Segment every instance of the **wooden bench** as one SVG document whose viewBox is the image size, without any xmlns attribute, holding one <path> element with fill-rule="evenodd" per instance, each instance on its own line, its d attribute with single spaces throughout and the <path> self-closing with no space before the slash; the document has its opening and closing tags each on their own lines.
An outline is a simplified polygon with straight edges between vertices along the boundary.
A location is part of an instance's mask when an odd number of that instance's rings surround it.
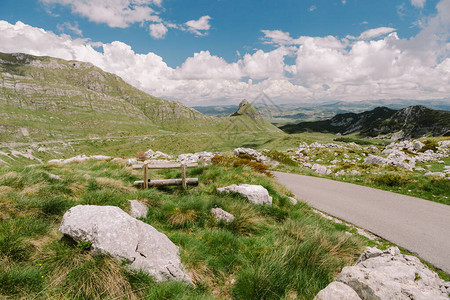
<svg viewBox="0 0 450 300">
<path fill-rule="evenodd" d="M 144 180 L 140 181 L 135 181 L 133 186 L 142 187 L 146 189 L 149 187 L 167 186 L 178 185 L 182 185 L 185 190 L 188 184 L 198 184 L 198 178 L 186 178 L 186 168 L 191 168 L 198 167 L 197 163 L 184 164 L 178 163 L 165 163 L 163 164 L 140 164 L 131 166 L 134 169 L 144 169 Z M 149 180 L 148 173 L 148 169 L 174 169 L 177 168 L 181 168 L 182 178 L 171 179 L 153 180 Z"/>
</svg>

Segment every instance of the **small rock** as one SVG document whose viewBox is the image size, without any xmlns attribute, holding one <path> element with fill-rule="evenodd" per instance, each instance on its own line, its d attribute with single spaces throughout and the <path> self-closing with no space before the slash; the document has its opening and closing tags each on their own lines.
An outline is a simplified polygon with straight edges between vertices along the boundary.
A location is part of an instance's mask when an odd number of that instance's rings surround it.
<svg viewBox="0 0 450 300">
<path fill-rule="evenodd" d="M 288 197 L 292 205 L 296 205 L 298 202 L 298 200 L 292 197 Z"/>
<path fill-rule="evenodd" d="M 371 146 L 366 149 L 371 153 L 375 153 L 374 154 L 379 152 L 379 149 L 375 146 Z"/>
<path fill-rule="evenodd" d="M 211 212 L 215 217 L 217 221 L 222 220 L 228 223 L 228 222 L 232 222 L 235 218 L 232 214 L 227 212 L 224 210 L 220 208 L 213 208 L 212 207 Z"/>
<path fill-rule="evenodd" d="M 234 184 L 229 186 L 221 188 L 217 188 L 217 192 L 232 192 L 241 194 L 245 197 L 251 202 L 255 204 L 267 204 L 272 205 L 272 198 L 264 187 L 260 185 L 252 185 L 246 184 L 236 185 Z"/>
</svg>

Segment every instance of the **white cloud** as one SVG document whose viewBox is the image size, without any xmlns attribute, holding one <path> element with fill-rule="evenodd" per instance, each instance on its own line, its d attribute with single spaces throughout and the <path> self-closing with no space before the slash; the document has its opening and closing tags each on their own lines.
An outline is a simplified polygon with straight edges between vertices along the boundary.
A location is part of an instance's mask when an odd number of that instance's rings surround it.
<svg viewBox="0 0 450 300">
<path fill-rule="evenodd" d="M 310 12 L 315 11 L 317 8 L 317 6 L 313 5 L 311 5 L 309 9 Z"/>
<path fill-rule="evenodd" d="M 277 30 L 264 30 L 264 42 L 273 44 L 275 50 L 265 51 L 258 49 L 238 56 L 234 62 L 230 62 L 205 50 L 187 58 L 179 67 L 171 68 L 165 63 L 163 58 L 153 53 L 136 54 L 130 46 L 118 41 L 106 44 L 79 38 L 74 39 L 64 33 L 60 35 L 21 23 L 12 24 L 0 20 L 0 52 L 19 52 L 88 61 L 109 72 L 115 73 L 131 84 L 155 96 L 177 100 L 190 104 L 225 99 L 236 102 L 243 98 L 252 99 L 263 91 L 275 101 L 290 100 L 360 100 L 401 98 L 414 99 L 430 99 L 447 98 L 450 93 L 450 0 L 443 0 L 437 6 L 437 15 L 427 19 L 422 30 L 414 37 L 407 39 L 400 38 L 393 28 L 384 27 L 372 29 L 361 33 L 359 38 L 340 38 L 332 36 L 318 37 L 305 36 L 293 37 L 288 33 Z M 294 57 L 294 64 L 286 64 L 286 57 Z M 205 25 L 199 25 L 198 30 L 207 30 Z M 96 51 L 100 45 L 103 51 Z"/>
<path fill-rule="evenodd" d="M 89 19 L 90 21 L 98 23 L 104 23 L 111 27 L 125 28 L 134 23 L 148 21 L 157 22 L 161 22 L 154 9 L 149 6 L 154 5 L 160 6 L 161 1 L 149 0 L 39 0 L 45 4 L 50 5 L 60 4 L 59 5 L 69 6 L 74 14 L 78 14 Z"/>
<path fill-rule="evenodd" d="M 168 31 L 167 27 L 163 24 L 161 23 L 158 23 L 154 24 L 150 24 L 149 28 L 150 30 L 150 34 L 153 38 L 157 39 L 161 39 L 165 37 L 165 36 Z"/>
<path fill-rule="evenodd" d="M 367 40 L 375 38 L 380 36 L 385 35 L 392 32 L 396 30 L 395 28 L 385 27 L 378 27 L 380 28 L 376 28 L 367 30 L 360 34 L 359 38 L 357 39 Z"/>
<path fill-rule="evenodd" d="M 346 5 L 347 1 L 348 0 L 343 0 L 341 1 L 343 5 Z"/>
<path fill-rule="evenodd" d="M 209 19 L 210 21 L 211 17 L 207 15 L 201 17 L 197 20 L 191 20 L 186 22 L 185 25 L 187 26 L 187 30 L 201 36 L 202 35 L 206 34 L 206 33 L 210 28 Z"/>
<path fill-rule="evenodd" d="M 415 7 L 419 8 L 423 8 L 426 2 L 426 0 L 411 0 L 411 4 Z"/>
<path fill-rule="evenodd" d="M 79 36 L 83 36 L 81 28 L 80 30 L 77 22 L 73 25 L 69 22 L 64 22 L 63 24 L 59 24 L 58 23 L 57 28 L 60 32 L 65 33 L 66 31 L 70 31 Z"/>
</svg>

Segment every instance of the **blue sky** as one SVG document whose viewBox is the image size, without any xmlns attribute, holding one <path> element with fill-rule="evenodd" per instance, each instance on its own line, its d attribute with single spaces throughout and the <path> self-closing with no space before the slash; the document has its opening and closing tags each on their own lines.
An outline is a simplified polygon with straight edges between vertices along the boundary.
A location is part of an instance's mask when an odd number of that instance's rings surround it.
<svg viewBox="0 0 450 300">
<path fill-rule="evenodd" d="M 248 98 L 264 92 L 279 102 L 335 100 L 355 101 L 360 100 L 399 98 L 418 99 L 447 98 L 450 94 L 447 88 L 450 70 L 449 47 L 450 0 L 406 0 L 402 1 L 368 0 L 196 0 L 0 0 L 0 52 L 20 52 L 89 61 L 106 70 L 117 74 L 133 85 L 157 96 L 193 104 L 236 103 L 244 96 Z M 428 83 L 419 78 L 426 74 L 434 78 Z"/>
</svg>

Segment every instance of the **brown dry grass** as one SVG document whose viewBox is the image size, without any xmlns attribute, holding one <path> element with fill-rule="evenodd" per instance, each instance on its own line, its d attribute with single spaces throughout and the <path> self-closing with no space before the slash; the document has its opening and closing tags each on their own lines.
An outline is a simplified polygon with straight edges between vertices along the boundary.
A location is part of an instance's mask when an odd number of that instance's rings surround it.
<svg viewBox="0 0 450 300">
<path fill-rule="evenodd" d="M 134 191 L 134 189 L 130 186 L 128 186 L 122 181 L 111 178 L 102 177 L 98 177 L 94 180 L 96 180 L 97 184 L 101 187 L 111 188 L 130 193 Z"/>
</svg>

